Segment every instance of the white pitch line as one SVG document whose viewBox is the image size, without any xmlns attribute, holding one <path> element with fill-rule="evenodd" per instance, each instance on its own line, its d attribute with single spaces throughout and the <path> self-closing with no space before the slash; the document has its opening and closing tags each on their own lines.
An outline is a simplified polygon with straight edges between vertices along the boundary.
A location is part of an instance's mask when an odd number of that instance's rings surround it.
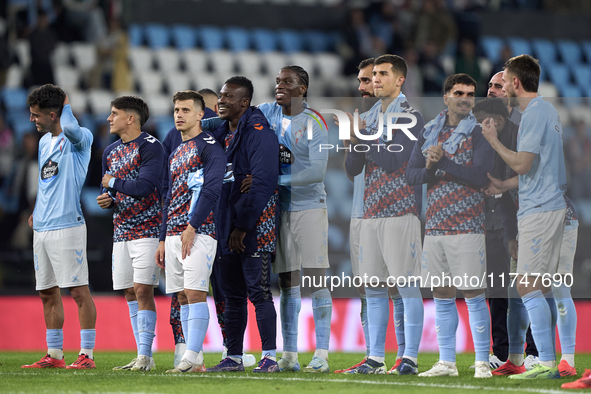
<svg viewBox="0 0 591 394">
<path fill-rule="evenodd" d="M 155 374 L 146 374 L 146 377 L 153 376 L 163 376 L 175 378 L 189 378 L 206 379 L 211 378 L 226 379 L 280 381 L 314 382 L 321 383 L 340 383 L 395 386 L 405 386 L 434 388 L 455 389 L 474 390 L 522 392 L 548 394 L 554 394 L 565 393 L 561 390 L 543 389 L 508 387 L 495 387 L 453 384 L 441 384 L 413 382 L 362 380 L 336 379 L 322 379 L 320 374 L 318 379 L 294 377 L 279 377 L 251 376 L 253 375 L 240 376 L 225 374 L 194 373 L 188 374 L 172 374 L 159 373 Z M 49 375 L 46 373 L 30 373 L 0 372 L 0 375 Z M 93 376 L 102 375 L 102 374 L 83 372 L 79 376 Z M 113 373 L 114 377 L 116 375 L 122 376 L 124 374 L 118 373 Z M 56 372 L 53 374 L 60 374 Z M 156 394 L 152 392 L 149 394 Z"/>
</svg>

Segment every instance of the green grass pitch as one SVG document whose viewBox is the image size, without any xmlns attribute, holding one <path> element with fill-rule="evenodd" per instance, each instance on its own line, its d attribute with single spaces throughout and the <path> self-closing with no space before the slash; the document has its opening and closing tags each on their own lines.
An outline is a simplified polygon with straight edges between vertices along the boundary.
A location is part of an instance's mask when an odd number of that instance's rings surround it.
<svg viewBox="0 0 591 394">
<path fill-rule="evenodd" d="M 214 393 L 218 394 L 227 393 L 238 394 L 275 392 L 305 394 L 309 392 L 336 393 L 383 393 L 401 390 L 404 394 L 425 393 L 447 393 L 451 394 L 483 392 L 534 393 L 557 393 L 566 391 L 559 388 L 562 383 L 572 381 L 580 377 L 586 367 L 591 367 L 591 354 L 576 355 L 577 378 L 549 380 L 513 381 L 505 377 L 494 377 L 490 379 L 473 379 L 473 370 L 469 368 L 474 362 L 474 354 L 458 354 L 457 363 L 460 377 L 422 378 L 414 376 L 370 375 L 353 375 L 333 374 L 332 370 L 348 367 L 361 360 L 362 355 L 347 353 L 330 353 L 331 374 L 321 374 L 296 373 L 254 374 L 251 367 L 244 373 L 226 373 L 222 374 L 194 373 L 186 375 L 172 375 L 164 373 L 166 369 L 172 368 L 173 354 L 165 352 L 155 354 L 156 369 L 148 372 L 112 371 L 112 367 L 127 364 L 135 355 L 131 353 L 98 352 L 94 355 L 98 367 L 94 370 L 80 371 L 48 369 L 21 369 L 20 365 L 34 363 L 42 356 L 42 352 L 0 352 L 0 393 L 23 392 L 71 393 L 75 392 L 98 393 Z M 438 354 L 425 353 L 419 355 L 419 369 L 424 371 L 437 361 Z M 207 353 L 205 357 L 206 366 L 213 366 L 219 361 L 220 353 Z M 302 367 L 311 359 L 312 355 L 300 353 L 299 358 Z M 75 360 L 76 353 L 66 353 L 65 357 L 67 365 Z M 388 353 L 386 358 L 389 368 L 396 356 Z"/>
</svg>

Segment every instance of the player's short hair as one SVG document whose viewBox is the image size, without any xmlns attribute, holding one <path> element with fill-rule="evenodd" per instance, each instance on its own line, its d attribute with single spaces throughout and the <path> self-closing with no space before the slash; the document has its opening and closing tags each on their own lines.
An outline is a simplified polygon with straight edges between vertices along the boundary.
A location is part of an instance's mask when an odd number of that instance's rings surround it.
<svg viewBox="0 0 591 394">
<path fill-rule="evenodd" d="M 237 86 L 245 88 L 247 92 L 247 96 L 250 102 L 252 100 L 254 92 L 254 87 L 250 79 L 247 78 L 243 76 L 235 76 L 226 80 L 224 84 L 230 84 L 237 85 Z"/>
<path fill-rule="evenodd" d="M 176 103 L 178 101 L 193 100 L 194 104 L 198 104 L 200 106 L 200 110 L 204 110 L 206 107 L 205 102 L 202 95 L 196 91 L 190 90 L 184 91 L 179 91 L 174 94 L 173 99 L 173 103 Z"/>
<path fill-rule="evenodd" d="M 446 94 L 452 89 L 454 85 L 459 84 L 470 86 L 474 86 L 476 88 L 477 84 L 475 80 L 469 75 L 464 73 L 457 73 L 459 74 L 454 74 L 447 77 L 444 83 L 443 89 L 443 93 Z"/>
<path fill-rule="evenodd" d="M 524 54 L 508 59 L 504 66 L 504 69 L 513 74 L 518 78 L 525 91 L 534 93 L 538 91 L 539 80 L 541 71 L 538 59 L 528 54 Z"/>
<path fill-rule="evenodd" d="M 27 105 L 30 107 L 37 106 L 44 112 L 56 112 L 59 117 L 61 114 L 66 94 L 62 89 L 55 85 L 51 84 L 46 84 L 37 88 L 30 93 L 27 98 Z"/>
<path fill-rule="evenodd" d="M 357 67 L 358 70 L 361 70 L 371 65 L 372 66 L 373 66 L 376 59 L 372 57 L 373 58 L 368 58 L 360 62 L 358 66 Z"/>
<path fill-rule="evenodd" d="M 148 106 L 144 100 L 137 96 L 122 96 L 115 99 L 111 102 L 111 107 L 128 112 L 132 112 L 137 115 L 140 123 L 140 127 L 143 127 L 149 117 L 149 110 Z"/>
<path fill-rule="evenodd" d="M 220 98 L 219 97 L 217 93 L 213 90 L 208 88 L 203 88 L 198 91 L 198 93 L 202 95 L 203 97 L 208 96 L 215 96 L 216 99 Z"/>
<path fill-rule="evenodd" d="M 281 69 L 282 70 L 289 70 L 295 73 L 297 77 L 300 84 L 305 86 L 306 90 L 303 97 L 307 97 L 308 90 L 309 84 L 309 75 L 307 71 L 303 68 L 301 66 L 293 65 L 289 65 L 291 66 L 286 66 Z"/>
<path fill-rule="evenodd" d="M 388 54 L 384 54 L 375 59 L 374 65 L 377 65 L 387 63 L 391 64 L 393 71 L 399 73 L 406 78 L 407 72 L 407 65 L 405 60 L 401 57 L 397 55 Z"/>
<path fill-rule="evenodd" d="M 509 118 L 509 113 L 507 108 L 502 99 L 497 97 L 489 97 L 491 98 L 486 98 L 476 103 L 472 110 L 473 113 L 475 114 L 479 112 L 488 114 L 493 115 L 499 115 L 505 118 Z"/>
</svg>

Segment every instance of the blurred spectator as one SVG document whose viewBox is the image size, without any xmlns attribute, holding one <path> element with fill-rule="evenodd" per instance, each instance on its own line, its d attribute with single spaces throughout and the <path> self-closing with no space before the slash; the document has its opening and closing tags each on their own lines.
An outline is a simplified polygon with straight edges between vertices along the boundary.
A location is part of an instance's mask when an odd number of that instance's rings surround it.
<svg viewBox="0 0 591 394">
<path fill-rule="evenodd" d="M 416 18 L 415 33 L 415 47 L 420 50 L 426 46 L 428 42 L 433 42 L 438 53 L 442 53 L 448 43 L 452 42 L 456 39 L 457 33 L 456 25 L 452 16 L 445 5 L 444 0 L 425 0 L 421 10 Z"/>
<path fill-rule="evenodd" d="M 371 15 L 369 19 L 372 32 L 377 43 L 375 46 L 381 48 L 386 48 L 382 52 L 401 54 L 404 47 L 404 43 L 401 25 L 400 24 L 397 19 L 397 10 L 392 2 L 384 2 L 380 4 L 379 10 Z"/>
<path fill-rule="evenodd" d="M 98 58 L 99 60 L 92 71 L 91 82 L 91 87 L 100 87 L 110 89 L 116 92 L 132 90 L 132 80 L 129 67 L 128 56 L 128 40 L 126 32 L 122 29 L 118 19 L 114 18 L 110 20 L 108 36 L 97 44 Z"/>
<path fill-rule="evenodd" d="M 107 26 L 105 14 L 99 6 L 98 0 L 61 0 L 63 5 L 68 11 L 72 15 L 85 21 L 81 29 L 83 41 L 98 43 L 107 37 Z"/>
<path fill-rule="evenodd" d="M 5 179 L 10 175 L 11 169 L 13 163 L 14 141 L 13 131 L 4 123 L 4 119 L 0 114 L 0 185 L 2 185 Z"/>
<path fill-rule="evenodd" d="M 95 137 L 92 147 L 91 160 L 89 166 L 88 174 L 86 180 L 86 184 L 92 187 L 96 185 L 97 189 L 100 185 L 102 177 L 102 155 L 106 147 L 116 140 L 115 136 L 110 134 L 109 124 L 105 122 L 101 122 L 97 127 L 97 130 L 93 130 Z"/>
<path fill-rule="evenodd" d="M 476 54 L 475 45 L 471 39 L 463 38 L 460 42 L 456 56 L 455 63 L 455 73 L 464 73 L 470 75 L 477 83 L 477 90 L 476 92 L 477 96 L 484 96 L 485 91 L 480 68 Z"/>
<path fill-rule="evenodd" d="M 346 47 L 340 48 L 341 55 L 346 59 L 345 66 L 345 74 L 357 74 L 357 65 L 363 60 L 370 57 L 375 57 L 385 53 L 385 45 L 373 36 L 370 28 L 366 21 L 365 10 L 358 8 L 350 9 L 349 18 L 349 22 L 345 24 L 346 27 L 344 33 L 346 43 Z"/>
<path fill-rule="evenodd" d="M 422 77 L 420 69 L 418 65 L 418 54 L 414 48 L 410 48 L 406 50 L 403 57 L 406 61 L 408 69 L 406 79 L 402 89 L 403 92 L 409 99 L 411 103 L 413 98 L 422 96 L 423 88 L 422 83 L 423 85 Z"/>
<path fill-rule="evenodd" d="M 57 44 L 58 39 L 54 31 L 50 26 L 49 21 L 49 17 L 45 11 L 40 11 L 38 15 L 36 26 L 29 35 L 31 60 L 30 71 L 31 80 L 29 85 L 41 85 L 49 83 L 54 83 L 54 77 L 51 59 L 52 54 Z"/>
<path fill-rule="evenodd" d="M 497 72 L 502 71 L 507 60 L 509 60 L 512 56 L 512 51 L 509 45 L 505 44 L 502 48 L 500 53 L 499 60 L 498 62 L 493 65 L 491 74 L 489 78 L 489 80 L 494 76 Z"/>
<path fill-rule="evenodd" d="M 591 198 L 591 140 L 589 136 L 587 127 L 583 121 L 577 121 L 575 125 L 575 134 L 569 140 L 566 147 L 566 157 L 569 162 L 571 173 L 571 181 L 569 185 L 570 194 L 574 200 L 585 199 Z"/>
<path fill-rule="evenodd" d="M 5 19 L 0 17 L 0 86 L 4 86 L 6 82 L 7 72 L 10 65 L 10 58 L 7 28 Z"/>
<path fill-rule="evenodd" d="M 443 67 L 440 61 L 438 52 L 435 43 L 431 41 L 426 41 L 423 52 L 420 57 L 419 62 L 420 71 L 422 76 L 422 82 L 424 95 L 429 96 L 439 96 L 442 94 L 443 84 L 446 78 L 446 75 Z"/>
<path fill-rule="evenodd" d="M 23 135 L 23 151 L 15 165 L 14 177 L 12 183 L 12 194 L 18 204 L 18 222 L 13 235 L 11 243 L 13 247 L 20 249 L 30 248 L 32 239 L 32 230 L 28 225 L 28 218 L 32 213 L 36 198 L 39 169 L 37 160 L 39 136 L 34 131 Z"/>
</svg>

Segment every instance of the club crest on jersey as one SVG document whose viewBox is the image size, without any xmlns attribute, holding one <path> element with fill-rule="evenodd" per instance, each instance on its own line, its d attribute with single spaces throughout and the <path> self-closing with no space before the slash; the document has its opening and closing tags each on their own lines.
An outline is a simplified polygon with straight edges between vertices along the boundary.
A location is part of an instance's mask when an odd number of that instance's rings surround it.
<svg viewBox="0 0 591 394">
<path fill-rule="evenodd" d="M 40 174 L 42 182 L 49 182 L 56 176 L 57 176 L 59 170 L 58 167 L 58 163 L 51 160 L 48 160 L 43 166 L 41 170 L 41 174 Z"/>
<path fill-rule="evenodd" d="M 281 144 L 279 146 L 279 159 L 281 164 L 293 164 L 295 160 L 293 154 L 285 145 Z"/>
</svg>

